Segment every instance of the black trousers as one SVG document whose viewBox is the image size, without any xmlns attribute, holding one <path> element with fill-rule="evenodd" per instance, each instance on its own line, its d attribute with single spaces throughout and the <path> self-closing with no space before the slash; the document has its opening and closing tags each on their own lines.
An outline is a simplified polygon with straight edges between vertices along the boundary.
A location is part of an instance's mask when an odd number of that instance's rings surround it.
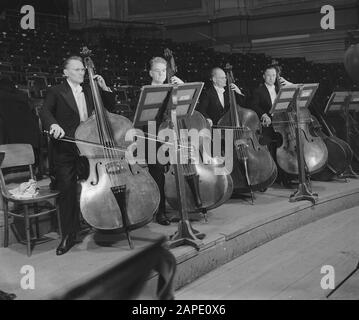
<svg viewBox="0 0 359 320">
<path fill-rule="evenodd" d="M 59 205 L 61 220 L 63 234 L 66 235 L 77 232 L 79 228 L 79 217 L 80 211 L 77 199 L 77 184 L 79 172 L 79 156 L 75 145 L 64 142 L 55 142 L 53 148 L 53 166 L 55 177 L 54 187 L 60 191 L 59 201 Z"/>
<path fill-rule="evenodd" d="M 165 183 L 164 166 L 160 164 L 156 163 L 157 164 L 148 164 L 148 166 L 149 172 L 157 184 L 160 192 L 160 202 L 159 207 L 157 213 L 157 215 L 164 215 L 165 213 Z"/>
<path fill-rule="evenodd" d="M 277 160 L 276 153 L 277 148 L 281 145 L 282 141 L 281 142 L 280 134 L 277 134 L 274 130 L 272 126 L 268 126 L 270 127 L 263 128 L 263 132 L 262 133 L 263 137 L 260 142 L 262 144 L 266 144 L 268 147 L 269 151 L 277 166 L 278 173 L 276 181 L 279 183 L 283 183 L 288 184 L 289 179 L 289 175 L 284 171 L 282 170 L 278 164 Z"/>
</svg>

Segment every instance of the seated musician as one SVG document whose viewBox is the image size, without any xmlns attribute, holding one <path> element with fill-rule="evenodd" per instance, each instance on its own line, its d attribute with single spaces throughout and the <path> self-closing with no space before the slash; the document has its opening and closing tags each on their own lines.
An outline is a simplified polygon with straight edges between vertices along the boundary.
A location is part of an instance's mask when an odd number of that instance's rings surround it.
<svg viewBox="0 0 359 320">
<path fill-rule="evenodd" d="M 67 59 L 64 63 L 63 68 L 66 79 L 63 83 L 55 86 L 49 89 L 40 114 L 44 129 L 49 131 L 52 136 L 56 139 L 60 139 L 66 135 L 73 138 L 76 130 L 80 123 L 87 120 L 94 110 L 92 94 L 89 86 L 85 85 L 82 87 L 85 74 L 85 69 L 81 57 L 73 56 Z M 79 173 L 79 168 L 81 163 L 77 148 L 75 144 L 58 140 L 53 143 L 53 158 L 56 182 L 55 186 L 60 192 L 59 203 L 63 236 L 61 242 L 56 251 L 56 255 L 61 255 L 67 252 L 74 245 L 77 232 L 79 228 L 79 210 L 77 198 L 77 180 Z M 115 96 L 100 75 L 96 75 L 95 79 L 102 90 L 101 94 L 105 108 L 111 109 L 115 103 Z"/>
<path fill-rule="evenodd" d="M 278 144 L 278 140 L 271 124 L 271 115 L 268 113 L 271 109 L 276 97 L 279 90 L 278 86 L 276 85 L 277 75 L 277 70 L 275 66 L 269 66 L 264 69 L 263 78 L 265 83 L 260 86 L 254 90 L 251 102 L 249 106 L 256 112 L 263 125 L 263 138 L 260 142 L 264 144 L 268 145 L 269 149 L 274 160 L 276 160 L 276 149 Z M 283 171 L 278 167 L 278 182 L 282 182 L 286 187 L 289 183 Z M 282 77 L 279 77 L 280 86 L 284 86 L 293 84 Z"/>
<path fill-rule="evenodd" d="M 160 193 L 160 203 L 158 211 L 155 218 L 156 222 L 162 225 L 169 225 L 171 221 L 167 218 L 165 210 L 165 190 L 164 192 L 165 185 L 164 166 L 158 163 L 154 164 L 148 164 L 149 171 L 151 175 L 154 179 L 159 187 Z M 152 80 L 151 85 L 162 85 L 166 81 L 167 75 L 167 64 L 166 60 L 160 57 L 155 57 L 150 60 L 150 69 L 149 74 Z M 181 84 L 184 82 L 176 76 L 173 76 L 170 80 L 172 84 Z"/>
<path fill-rule="evenodd" d="M 211 70 L 211 82 L 210 86 L 203 91 L 201 95 L 199 104 L 197 110 L 205 116 L 211 125 L 216 125 L 220 118 L 228 111 L 230 106 L 229 101 L 229 91 L 225 89 L 227 80 L 225 72 L 220 68 L 216 67 Z M 244 94 L 242 92 L 238 87 L 238 86 L 233 83 L 230 89 L 236 93 L 236 100 L 239 105 L 244 106 L 245 102 Z"/>
</svg>

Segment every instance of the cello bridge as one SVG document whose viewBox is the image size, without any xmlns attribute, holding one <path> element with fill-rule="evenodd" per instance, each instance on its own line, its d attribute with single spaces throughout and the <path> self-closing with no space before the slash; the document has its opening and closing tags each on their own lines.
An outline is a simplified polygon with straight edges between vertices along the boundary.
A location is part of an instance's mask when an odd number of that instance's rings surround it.
<svg viewBox="0 0 359 320">
<path fill-rule="evenodd" d="M 112 175 L 120 174 L 123 169 L 121 162 L 117 161 L 114 161 L 107 163 L 105 166 L 107 174 Z"/>
</svg>

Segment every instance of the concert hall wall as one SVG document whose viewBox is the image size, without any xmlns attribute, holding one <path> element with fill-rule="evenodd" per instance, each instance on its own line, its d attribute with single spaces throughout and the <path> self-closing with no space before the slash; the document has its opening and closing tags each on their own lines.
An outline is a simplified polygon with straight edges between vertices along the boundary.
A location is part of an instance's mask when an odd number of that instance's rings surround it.
<svg viewBox="0 0 359 320">
<path fill-rule="evenodd" d="M 257 52 L 266 52 L 273 55 L 294 56 L 303 55 L 312 60 L 321 60 L 325 51 L 327 59 L 334 61 L 342 58 L 342 53 L 344 49 L 347 30 L 358 29 L 358 1 L 354 0 L 285 0 L 188 0 L 184 1 L 170 0 L 84 0 L 71 0 L 70 20 L 73 27 L 77 28 L 91 25 L 95 20 L 128 21 L 162 23 L 165 27 L 163 36 L 178 41 L 193 41 L 200 42 L 224 51 L 248 49 Z M 320 12 L 321 5 L 332 4 L 335 9 L 336 26 L 334 30 L 321 30 L 320 21 L 323 16 Z"/>
</svg>

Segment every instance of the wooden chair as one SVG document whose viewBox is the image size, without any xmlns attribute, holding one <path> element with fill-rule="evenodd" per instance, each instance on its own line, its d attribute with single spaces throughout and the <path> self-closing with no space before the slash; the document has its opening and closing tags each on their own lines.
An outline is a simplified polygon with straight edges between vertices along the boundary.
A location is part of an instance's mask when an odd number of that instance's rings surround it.
<svg viewBox="0 0 359 320">
<path fill-rule="evenodd" d="M 58 225 L 59 235 L 62 236 L 59 208 L 57 203 L 57 199 L 59 195 L 59 191 L 54 191 L 47 187 L 40 187 L 39 193 L 32 198 L 24 199 L 19 199 L 10 194 L 8 182 L 6 182 L 2 169 L 9 168 L 28 166 L 31 179 L 35 179 L 32 167 L 35 161 L 33 149 L 30 144 L 5 144 L 0 146 L 0 161 L 3 156 L 3 160 L 0 164 L 0 186 L 4 209 L 4 247 L 8 247 L 9 239 L 9 218 L 10 216 L 26 220 L 25 221 L 25 227 L 27 250 L 27 255 L 31 256 L 32 242 L 34 240 L 38 240 L 40 236 L 39 233 L 38 218 L 44 215 L 49 214 L 56 213 Z M 40 202 L 53 200 L 55 204 L 49 208 L 51 209 L 44 208 L 44 210 L 40 210 Z M 33 240 L 30 235 L 31 221 L 35 218 L 36 222 L 36 236 Z M 22 210 L 10 211 L 9 209 L 9 201 Z M 33 210 L 29 211 L 32 206 Z"/>
</svg>

